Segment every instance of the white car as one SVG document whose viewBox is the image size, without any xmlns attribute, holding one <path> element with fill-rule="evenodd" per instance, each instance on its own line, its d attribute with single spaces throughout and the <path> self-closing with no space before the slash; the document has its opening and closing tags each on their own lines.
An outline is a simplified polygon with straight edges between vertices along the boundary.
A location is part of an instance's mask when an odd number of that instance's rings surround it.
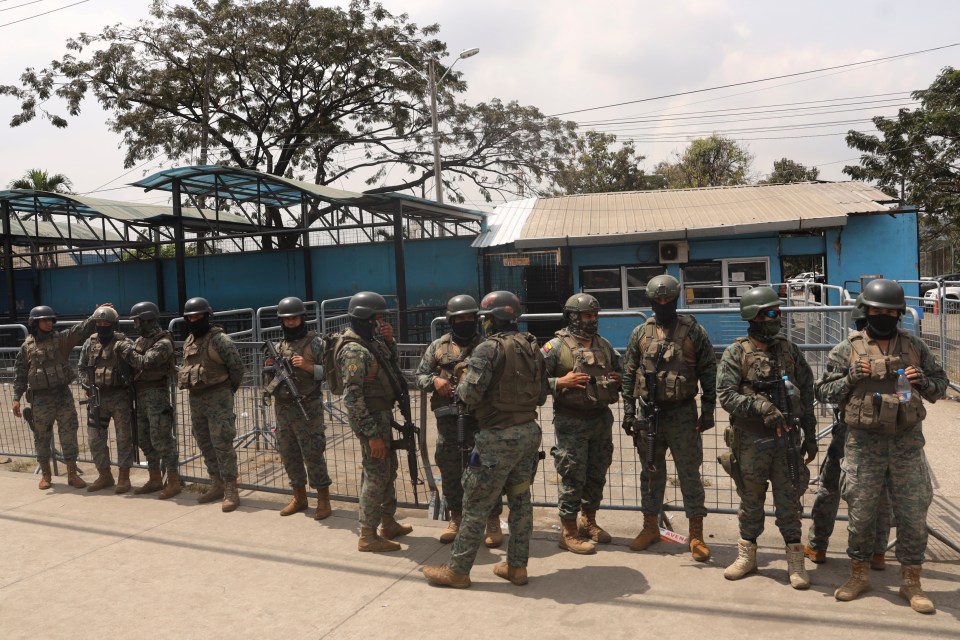
<svg viewBox="0 0 960 640">
<path fill-rule="evenodd" d="M 943 288 L 944 298 L 944 304 L 941 306 L 939 298 L 941 289 L 935 288 L 928 290 L 924 293 L 923 301 L 925 310 L 931 310 L 935 309 L 944 311 L 948 313 L 955 313 L 960 311 L 960 286 L 947 286 Z"/>
<path fill-rule="evenodd" d="M 804 272 L 786 280 L 786 283 L 790 285 L 791 289 L 795 291 L 802 291 L 805 284 L 812 284 L 816 283 L 818 278 L 820 278 L 822 283 L 822 274 L 815 272 Z"/>
</svg>

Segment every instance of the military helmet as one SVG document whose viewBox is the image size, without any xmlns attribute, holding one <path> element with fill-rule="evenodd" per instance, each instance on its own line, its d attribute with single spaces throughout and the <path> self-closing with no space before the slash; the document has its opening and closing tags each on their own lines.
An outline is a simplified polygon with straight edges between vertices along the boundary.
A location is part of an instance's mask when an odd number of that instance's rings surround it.
<svg viewBox="0 0 960 640">
<path fill-rule="evenodd" d="M 592 295 L 584 293 L 579 293 L 573 295 L 568 298 L 563 308 L 563 312 L 599 312 L 601 308 L 597 299 Z"/>
<path fill-rule="evenodd" d="M 875 279 L 866 284 L 861 293 L 859 307 L 872 307 L 882 309 L 893 309 L 902 312 L 906 311 L 905 298 L 903 288 L 894 281 L 886 279 Z"/>
<path fill-rule="evenodd" d="M 493 291 L 484 296 L 480 304 L 480 315 L 492 315 L 495 319 L 508 321 L 512 322 L 518 320 L 522 313 L 521 308 L 521 301 L 514 293 L 507 291 Z"/>
<path fill-rule="evenodd" d="M 278 303 L 277 310 L 277 317 L 282 318 L 293 317 L 306 315 L 306 309 L 303 301 L 299 298 L 291 296 L 283 299 Z"/>
<path fill-rule="evenodd" d="M 371 320 L 375 315 L 386 313 L 387 309 L 387 303 L 383 296 L 377 293 L 369 291 L 362 291 L 353 295 L 350 300 L 348 306 L 348 315 L 352 318 L 364 320 Z"/>
<path fill-rule="evenodd" d="M 188 299 L 184 305 L 183 312 L 183 316 L 199 313 L 213 313 L 213 310 L 207 299 L 200 297 L 195 297 Z"/>
<path fill-rule="evenodd" d="M 107 306 L 101 306 L 94 311 L 93 318 L 96 322 L 102 322 L 117 323 L 119 320 L 119 314 L 114 308 Z"/>
<path fill-rule="evenodd" d="M 446 318 L 449 322 L 453 317 L 470 314 L 479 314 L 479 309 L 476 301 L 471 295 L 462 294 L 453 297 L 448 301 L 446 311 Z"/>
<path fill-rule="evenodd" d="M 855 322 L 859 320 L 864 320 L 866 317 L 866 312 L 862 305 L 862 295 L 863 294 L 859 295 L 854 303 L 854 308 L 851 313 L 851 321 Z"/>
<path fill-rule="evenodd" d="M 678 280 L 672 276 L 664 274 L 650 279 L 647 285 L 646 291 L 648 299 L 661 298 L 661 297 L 672 298 L 678 298 L 680 294 L 680 284 Z"/>
<path fill-rule="evenodd" d="M 130 319 L 139 319 L 145 321 L 155 320 L 159 318 L 160 311 L 158 307 L 154 302 L 144 301 L 135 304 L 131 309 L 129 315 Z"/>
<path fill-rule="evenodd" d="M 57 318 L 56 314 L 51 307 L 44 305 L 33 307 L 29 313 L 28 324 L 32 327 L 35 325 L 36 321 L 43 319 L 50 319 L 56 322 Z"/>
<path fill-rule="evenodd" d="M 740 299 L 740 315 L 743 320 L 750 321 L 757 317 L 760 312 L 766 309 L 781 306 L 781 300 L 775 291 L 770 286 L 759 286 L 750 289 L 743 294 Z"/>
</svg>

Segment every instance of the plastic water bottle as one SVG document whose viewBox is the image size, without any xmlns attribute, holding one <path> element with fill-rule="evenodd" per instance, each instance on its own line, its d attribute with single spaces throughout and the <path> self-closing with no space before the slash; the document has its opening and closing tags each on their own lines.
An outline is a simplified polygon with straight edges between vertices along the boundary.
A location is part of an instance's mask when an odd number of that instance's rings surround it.
<svg viewBox="0 0 960 640">
<path fill-rule="evenodd" d="M 791 397 L 795 395 L 796 391 L 795 385 L 789 380 L 788 376 L 785 375 L 781 377 L 783 379 L 786 391 L 788 397 Z"/>
<path fill-rule="evenodd" d="M 896 392 L 898 397 L 899 403 L 903 404 L 908 402 L 910 400 L 912 393 L 912 386 L 903 369 L 897 369 L 898 376 L 896 386 Z"/>
</svg>

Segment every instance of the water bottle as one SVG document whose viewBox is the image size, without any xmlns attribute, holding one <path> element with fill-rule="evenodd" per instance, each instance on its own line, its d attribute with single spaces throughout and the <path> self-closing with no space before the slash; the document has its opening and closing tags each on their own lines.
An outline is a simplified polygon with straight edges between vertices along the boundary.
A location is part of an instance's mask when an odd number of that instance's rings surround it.
<svg viewBox="0 0 960 640">
<path fill-rule="evenodd" d="M 784 375 L 785 376 L 781 376 L 785 386 L 787 396 L 791 397 L 795 395 L 796 391 L 795 385 L 789 380 L 788 376 Z"/>
<path fill-rule="evenodd" d="M 900 404 L 905 404 L 910 400 L 912 393 L 912 386 L 903 369 L 897 369 L 898 376 L 896 386 L 896 391 L 898 398 Z"/>
</svg>

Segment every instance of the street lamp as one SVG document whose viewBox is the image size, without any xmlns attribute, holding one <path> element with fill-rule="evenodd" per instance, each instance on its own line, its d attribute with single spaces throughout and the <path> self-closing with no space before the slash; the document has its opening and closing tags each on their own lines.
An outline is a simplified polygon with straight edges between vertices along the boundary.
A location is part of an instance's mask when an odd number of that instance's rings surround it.
<svg viewBox="0 0 960 640">
<path fill-rule="evenodd" d="M 479 53 L 479 48 L 471 48 L 461 52 L 453 63 L 437 81 L 435 77 L 435 64 L 436 60 L 433 56 L 429 56 L 427 74 L 425 74 L 401 57 L 391 57 L 386 59 L 384 63 L 396 65 L 405 65 L 427 81 L 430 93 L 431 101 L 430 105 L 431 111 L 433 135 L 434 169 L 436 189 L 436 201 L 442 204 L 441 160 L 439 138 L 437 100 L 438 85 L 443 81 L 460 59 L 466 59 Z"/>
</svg>

